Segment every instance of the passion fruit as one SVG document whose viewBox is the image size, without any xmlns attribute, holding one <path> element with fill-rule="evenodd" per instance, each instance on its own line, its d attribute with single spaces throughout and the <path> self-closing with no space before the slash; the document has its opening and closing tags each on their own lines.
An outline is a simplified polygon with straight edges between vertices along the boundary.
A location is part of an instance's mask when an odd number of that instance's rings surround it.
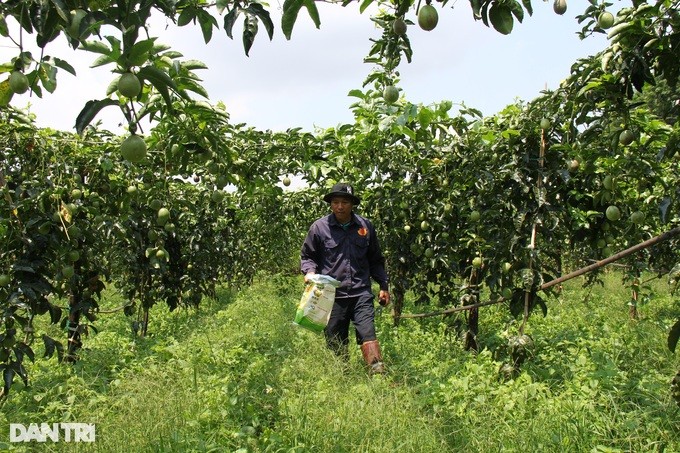
<svg viewBox="0 0 680 453">
<path fill-rule="evenodd" d="M 390 104 L 391 104 L 397 101 L 399 97 L 399 92 L 397 88 L 395 86 L 389 85 L 384 88 L 383 93 L 383 97 L 385 101 L 386 102 Z"/>
<path fill-rule="evenodd" d="M 573 173 L 577 171 L 580 167 L 580 163 L 579 160 L 575 159 L 572 159 L 569 164 L 569 172 Z"/>
<path fill-rule="evenodd" d="M 120 150 L 124 159 L 132 163 L 139 163 L 146 157 L 147 149 L 144 139 L 138 135 L 132 134 L 122 142 Z"/>
<path fill-rule="evenodd" d="M 555 0 L 553 6 L 554 12 L 559 15 L 563 15 L 567 10 L 567 4 L 566 0 Z"/>
<path fill-rule="evenodd" d="M 645 218 L 645 214 L 641 211 L 637 211 L 633 212 L 630 217 L 630 221 L 634 224 L 640 224 L 644 222 Z"/>
<path fill-rule="evenodd" d="M 164 225 L 166 224 L 170 217 L 170 211 L 166 208 L 162 208 L 158 210 L 157 217 L 157 221 L 159 225 Z"/>
<path fill-rule="evenodd" d="M 401 36 L 405 35 L 407 31 L 407 25 L 405 21 L 401 18 L 396 18 L 398 19 L 395 19 L 392 25 L 393 32 L 398 35 Z"/>
<path fill-rule="evenodd" d="M 438 23 L 438 14 L 436 9 L 431 5 L 426 5 L 421 7 L 418 15 L 418 23 L 421 28 L 426 31 L 430 31 L 434 29 Z"/>
<path fill-rule="evenodd" d="M 14 93 L 18 94 L 22 94 L 28 91 L 29 85 L 29 81 L 26 75 L 19 71 L 13 71 L 9 77 L 9 84 L 10 90 Z"/>
<path fill-rule="evenodd" d="M 149 205 L 150 208 L 157 211 L 163 207 L 162 201 L 158 199 L 152 199 Z"/>
<path fill-rule="evenodd" d="M 631 144 L 634 141 L 635 137 L 633 133 L 629 130 L 627 129 L 622 131 L 619 135 L 619 141 L 621 145 L 627 146 Z"/>
<path fill-rule="evenodd" d="M 613 26 L 615 19 L 613 15 L 613 14 L 608 11 L 603 11 L 603 12 L 599 14 L 598 19 L 597 21 L 599 26 L 603 29 L 607 29 Z"/>
<path fill-rule="evenodd" d="M 124 96 L 130 98 L 134 98 L 138 96 L 142 90 L 142 86 L 141 82 L 137 76 L 130 72 L 122 74 L 118 81 L 118 91 Z"/>
<path fill-rule="evenodd" d="M 211 195 L 211 200 L 216 203 L 223 201 L 224 197 L 224 192 L 221 190 L 215 190 Z"/>
<path fill-rule="evenodd" d="M 620 219 L 621 215 L 621 213 L 618 207 L 614 205 L 611 205 L 606 209 L 605 214 L 608 220 L 612 221 L 616 221 Z"/>
<path fill-rule="evenodd" d="M 61 270 L 63 277 L 67 279 L 71 278 L 75 274 L 75 270 L 73 266 L 71 265 L 64 265 Z"/>
</svg>

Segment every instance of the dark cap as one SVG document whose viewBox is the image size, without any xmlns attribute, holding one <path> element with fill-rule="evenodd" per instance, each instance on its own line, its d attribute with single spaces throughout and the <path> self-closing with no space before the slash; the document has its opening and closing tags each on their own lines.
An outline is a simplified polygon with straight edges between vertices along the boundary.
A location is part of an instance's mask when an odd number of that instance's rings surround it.
<svg viewBox="0 0 680 453">
<path fill-rule="evenodd" d="M 337 183 L 332 187 L 331 192 L 324 196 L 323 200 L 330 203 L 332 198 L 338 196 L 347 198 L 351 200 L 354 205 L 359 205 L 360 201 L 360 198 L 354 195 L 354 190 L 352 186 L 346 183 Z"/>
</svg>

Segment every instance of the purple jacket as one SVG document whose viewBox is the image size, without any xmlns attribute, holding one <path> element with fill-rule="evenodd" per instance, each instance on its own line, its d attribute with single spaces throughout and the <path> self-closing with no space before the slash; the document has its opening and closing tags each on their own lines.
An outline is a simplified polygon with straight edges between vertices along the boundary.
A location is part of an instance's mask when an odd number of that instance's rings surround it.
<svg viewBox="0 0 680 453">
<path fill-rule="evenodd" d="M 341 282 L 341 286 L 336 290 L 336 298 L 345 298 L 371 293 L 371 277 L 379 284 L 381 290 L 388 290 L 388 278 L 385 268 L 385 263 L 374 227 L 368 220 L 354 213 L 346 231 L 337 221 L 332 213 L 315 221 L 310 228 L 301 250 L 301 271 L 306 274 L 310 272 L 329 275 Z"/>
</svg>

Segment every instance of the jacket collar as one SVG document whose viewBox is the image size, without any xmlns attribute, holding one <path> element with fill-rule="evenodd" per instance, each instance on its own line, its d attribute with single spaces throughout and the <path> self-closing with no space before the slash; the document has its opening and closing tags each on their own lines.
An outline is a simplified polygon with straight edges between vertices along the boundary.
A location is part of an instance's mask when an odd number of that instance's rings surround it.
<svg viewBox="0 0 680 453">
<path fill-rule="evenodd" d="M 337 220 L 334 214 L 330 212 L 329 217 L 329 221 L 330 225 L 334 225 L 341 226 L 341 225 Z M 351 212 L 351 217 L 349 222 L 350 224 L 357 223 L 358 223 L 355 212 Z"/>
</svg>

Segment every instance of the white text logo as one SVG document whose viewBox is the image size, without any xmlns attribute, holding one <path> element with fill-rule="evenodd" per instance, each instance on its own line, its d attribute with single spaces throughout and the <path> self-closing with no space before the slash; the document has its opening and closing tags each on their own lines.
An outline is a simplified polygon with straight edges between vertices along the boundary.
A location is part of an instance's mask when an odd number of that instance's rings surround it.
<svg viewBox="0 0 680 453">
<path fill-rule="evenodd" d="M 46 442 L 49 440 L 53 442 L 95 442 L 95 425 L 83 423 L 54 423 L 50 424 L 46 423 L 32 423 L 27 426 L 19 423 L 10 423 L 10 442 L 29 442 L 33 441 L 40 442 Z"/>
</svg>

